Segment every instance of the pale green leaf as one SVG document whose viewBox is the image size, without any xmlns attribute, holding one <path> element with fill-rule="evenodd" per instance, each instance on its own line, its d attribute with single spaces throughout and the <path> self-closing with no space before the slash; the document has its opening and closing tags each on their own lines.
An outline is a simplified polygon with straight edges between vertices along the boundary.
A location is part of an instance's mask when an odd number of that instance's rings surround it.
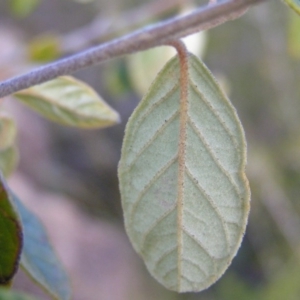
<svg viewBox="0 0 300 300">
<path fill-rule="evenodd" d="M 161 67 L 163 65 L 174 55 L 175 50 L 168 46 L 160 47 L 141 52 L 127 57 L 127 62 L 129 73 L 130 78 L 133 85 L 136 90 L 140 95 L 144 95 L 148 89 L 150 84 L 154 79 Z"/>
<path fill-rule="evenodd" d="M 283 0 L 284 2 L 296 12 L 299 14 L 300 14 L 300 0 Z"/>
<path fill-rule="evenodd" d="M 14 145 L 12 146 L 7 148 L 3 150 L 0 150 L 0 169 L 6 178 L 7 177 L 14 171 L 18 164 L 19 160 L 19 154 L 17 149 Z"/>
<path fill-rule="evenodd" d="M 12 146 L 15 142 L 17 130 L 16 127 L 14 120 L 8 115 L 3 113 L 0 113 L 0 151 Z"/>
<path fill-rule="evenodd" d="M 7 289 L 1 288 L 0 291 L 0 299 L 3 300 L 37 300 L 37 299 L 30 296 L 22 293 L 18 293 L 14 291 L 11 291 Z"/>
<path fill-rule="evenodd" d="M 25 17 L 27 16 L 34 11 L 34 10 L 38 5 L 40 2 L 40 0 L 9 0 L 10 7 L 13 13 L 17 16 L 21 17 Z"/>
<path fill-rule="evenodd" d="M 35 281 L 51 295 L 54 299 L 63 300 L 69 300 L 71 292 L 68 278 L 50 244 L 44 226 L 36 216 L 24 206 L 20 200 L 14 195 L 14 200 L 20 214 L 22 220 L 24 231 L 24 245 L 21 260 L 21 265 L 30 276 Z"/>
<path fill-rule="evenodd" d="M 90 86 L 74 78 L 65 76 L 67 77 L 61 77 L 39 85 L 17 92 L 14 96 L 28 106 L 45 117 L 51 120 L 65 125 L 74 126 L 85 128 L 101 128 L 113 125 L 119 122 L 120 119 L 118 113 L 111 108 L 108 104 L 104 102 Z"/>
<path fill-rule="evenodd" d="M 189 81 L 187 111 L 180 111 L 180 89 L 179 82 L 180 70 L 177 56 L 171 60 L 159 74 L 145 97 L 137 107 L 127 124 L 119 168 L 119 179 L 126 230 L 135 249 L 143 258 L 151 274 L 166 287 L 179 292 L 198 291 L 205 289 L 215 282 L 227 268 L 239 248 L 246 226 L 249 208 L 250 192 L 245 174 L 246 154 L 246 145 L 243 131 L 235 110 L 223 93 L 207 68 L 194 55 L 189 55 L 188 62 Z M 180 126 L 179 116 L 187 116 L 187 121 Z M 181 134 L 184 130 L 186 135 L 183 140 Z M 179 167 L 178 157 L 183 162 Z M 184 155 L 179 149 L 184 149 Z"/>
</svg>

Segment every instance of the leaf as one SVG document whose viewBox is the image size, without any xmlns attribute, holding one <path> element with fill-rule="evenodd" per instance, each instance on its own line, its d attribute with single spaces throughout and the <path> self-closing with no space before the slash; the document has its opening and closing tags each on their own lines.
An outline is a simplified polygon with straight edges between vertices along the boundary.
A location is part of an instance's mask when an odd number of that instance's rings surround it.
<svg viewBox="0 0 300 300">
<path fill-rule="evenodd" d="M 59 39 L 60 38 L 56 35 L 51 33 L 47 33 L 38 36 L 31 40 L 28 45 L 27 49 L 28 55 L 30 60 L 36 62 L 43 63 L 55 60 L 56 59 L 61 55 Z"/>
<path fill-rule="evenodd" d="M 300 60 L 300 30 L 299 32 L 300 24 L 300 17 L 296 14 L 293 12 L 291 10 L 288 16 L 288 37 L 287 44 L 288 52 L 291 57 L 295 59 Z"/>
<path fill-rule="evenodd" d="M 7 289 L 1 288 L 0 291 L 0 299 L 3 300 L 36 300 L 36 298 L 34 298 L 28 295 L 22 293 L 22 294 L 12 291 L 11 291 Z"/>
<path fill-rule="evenodd" d="M 296 12 L 299 14 L 300 14 L 300 0 L 283 0 L 286 4 Z"/>
<path fill-rule="evenodd" d="M 28 89 L 17 92 L 14 96 L 32 109 L 49 119 L 64 125 L 75 126 L 85 128 L 100 128 L 110 126 L 118 123 L 120 119 L 118 113 L 115 111 L 104 102 L 91 87 L 84 83 L 71 77 L 60 77 L 40 85 L 34 86 Z"/>
<path fill-rule="evenodd" d="M 14 146 L 10 146 L 12 147 L 7 148 L 4 150 L 0 150 L 0 170 L 6 178 L 14 171 L 18 163 L 19 159 L 19 154 L 17 148 Z"/>
<path fill-rule="evenodd" d="M 19 259 L 22 248 L 22 230 L 18 215 L 15 210 L 11 200 L 11 196 L 9 193 L 8 188 L 1 174 L 0 175 L 0 267 L 0 285 L 5 285 L 9 283 L 17 270 L 19 262 Z"/>
<path fill-rule="evenodd" d="M 11 9 L 14 14 L 19 17 L 25 17 L 27 16 L 34 11 L 34 10 L 38 5 L 40 2 L 40 0 L 11 0 L 9 1 L 10 7 Z"/>
<path fill-rule="evenodd" d="M 127 57 L 127 63 L 129 74 L 132 84 L 137 92 L 142 95 L 147 91 L 150 82 L 152 82 L 161 67 L 161 65 L 166 63 L 174 54 L 174 49 L 168 46 L 162 46 L 164 47 L 159 47 L 138 53 Z"/>
<path fill-rule="evenodd" d="M 11 146 L 15 143 L 16 135 L 17 131 L 15 123 L 13 119 L 9 116 L 3 113 L 0 113 L 0 150 L 6 149 L 7 148 Z"/>
<path fill-rule="evenodd" d="M 10 116 L 5 114 L 2 111 L 0 114 L 0 170 L 6 178 L 13 172 L 17 165 L 19 157 L 17 149 L 15 145 L 16 136 L 17 132 L 16 126 L 14 120 Z"/>
<path fill-rule="evenodd" d="M 21 217 L 24 229 L 24 247 L 21 258 L 21 265 L 30 276 L 35 281 L 51 295 L 55 299 L 65 300 L 70 299 L 70 294 L 71 294 L 68 277 L 67 276 L 56 256 L 50 244 L 44 227 L 38 218 L 22 204 L 15 194 L 14 196 L 14 200 Z"/>
<path fill-rule="evenodd" d="M 166 287 L 179 292 L 198 291 L 205 289 L 215 282 L 227 268 L 238 250 L 244 233 L 248 215 L 250 192 L 245 174 L 246 152 L 244 133 L 234 108 L 222 92 L 209 71 L 195 56 L 190 54 L 188 58 L 188 89 L 187 110 L 180 108 L 180 70 L 178 58 L 172 59 L 159 74 L 147 93 L 130 118 L 126 128 L 119 168 L 119 176 L 123 210 L 126 230 L 135 249 L 143 258 L 151 274 Z"/>
</svg>

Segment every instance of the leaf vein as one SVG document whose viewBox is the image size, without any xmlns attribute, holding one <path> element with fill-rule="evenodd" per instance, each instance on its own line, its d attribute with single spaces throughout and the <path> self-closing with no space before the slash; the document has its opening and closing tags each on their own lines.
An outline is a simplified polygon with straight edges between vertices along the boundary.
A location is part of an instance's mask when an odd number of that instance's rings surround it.
<svg viewBox="0 0 300 300">
<path fill-rule="evenodd" d="M 167 257 L 173 253 L 175 250 L 176 252 L 177 246 L 176 244 L 176 246 L 167 251 L 163 253 L 155 263 L 154 268 L 154 270 L 156 270 L 161 262 Z"/>
<path fill-rule="evenodd" d="M 132 210 L 131 208 L 130 218 L 132 224 L 133 222 L 134 216 L 136 209 L 142 198 L 145 194 L 151 187 L 159 178 L 161 176 L 168 170 L 177 159 L 178 157 L 178 155 L 176 155 L 171 159 L 162 167 L 157 172 L 155 176 L 147 183 L 139 194 L 136 201 L 132 204 Z"/>
<path fill-rule="evenodd" d="M 194 241 L 194 243 L 196 243 L 198 247 L 202 249 L 204 253 L 205 252 L 212 260 L 214 257 L 214 256 L 210 254 L 210 252 L 204 247 L 200 241 L 196 239 L 194 235 L 188 232 L 186 228 L 184 228 L 183 231 L 188 237 Z"/>
<path fill-rule="evenodd" d="M 217 113 L 217 109 L 215 109 L 207 99 L 204 94 L 200 91 L 194 81 L 190 78 L 190 83 L 195 92 L 197 93 L 199 97 L 207 107 L 213 114 L 219 122 L 220 124 L 229 136 L 232 141 L 237 148 L 238 146 L 238 142 L 237 142 L 235 137 L 230 130 L 226 125 L 226 121 L 225 123 L 222 118 L 218 112 Z"/>
<path fill-rule="evenodd" d="M 224 230 L 224 234 L 225 238 L 227 251 L 229 251 L 230 246 L 229 245 L 229 238 L 228 229 L 226 225 L 226 222 L 213 200 L 205 191 L 201 186 L 197 180 L 195 178 L 187 167 L 186 168 L 186 173 L 198 189 L 200 192 L 211 206 L 221 221 L 223 230 Z"/>
<path fill-rule="evenodd" d="M 197 264 L 188 258 L 184 258 L 182 259 L 192 265 L 202 273 L 203 273 L 205 277 L 208 277 L 208 274 L 201 268 L 199 264 Z"/>
<path fill-rule="evenodd" d="M 177 116 L 179 113 L 178 109 L 174 114 L 169 117 L 160 128 L 156 131 L 152 137 L 148 139 L 148 140 L 144 145 L 139 151 L 136 155 L 133 161 L 127 166 L 127 170 L 129 171 L 131 169 L 142 154 L 143 152 L 147 150 L 147 149 L 153 142 L 164 130 Z"/>
<path fill-rule="evenodd" d="M 200 131 L 190 117 L 189 118 L 189 123 L 196 134 L 199 138 L 203 144 L 206 150 L 216 165 L 229 181 L 233 187 L 235 192 L 239 199 L 243 198 L 242 197 L 238 188 L 232 177 L 226 170 L 222 165 L 218 159 L 213 152 L 213 151 L 209 145 L 206 141 L 204 137 Z"/>
<path fill-rule="evenodd" d="M 132 134 L 134 136 L 139 127 L 139 124 L 143 123 L 144 120 L 151 114 L 153 110 L 167 99 L 171 96 L 172 96 L 172 94 L 176 92 L 176 90 L 179 86 L 179 81 L 178 83 L 174 85 L 174 87 L 169 90 L 171 91 L 166 92 L 166 94 L 160 98 L 157 102 L 153 103 L 152 106 L 149 107 L 139 119 L 138 121 L 137 119 L 137 125 L 133 131 Z"/>
<path fill-rule="evenodd" d="M 143 251 L 146 240 L 150 233 L 154 230 L 156 226 L 166 218 L 176 209 L 177 205 L 175 205 L 175 206 L 165 213 L 159 218 L 155 220 L 155 221 L 144 234 L 142 237 L 141 242 L 141 251 Z"/>
</svg>

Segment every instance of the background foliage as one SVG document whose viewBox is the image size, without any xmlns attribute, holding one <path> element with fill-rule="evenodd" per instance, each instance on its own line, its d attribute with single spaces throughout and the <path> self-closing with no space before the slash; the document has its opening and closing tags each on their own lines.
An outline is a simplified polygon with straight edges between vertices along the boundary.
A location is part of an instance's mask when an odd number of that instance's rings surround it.
<svg viewBox="0 0 300 300">
<path fill-rule="evenodd" d="M 248 145 L 248 164 L 247 171 L 252 192 L 252 205 L 247 232 L 242 246 L 228 271 L 212 288 L 200 294 L 190 294 L 178 295 L 164 290 L 146 272 L 139 258 L 131 250 L 123 231 L 118 183 L 116 174 L 125 123 L 141 97 L 132 79 L 130 58 L 120 59 L 79 72 L 75 76 L 91 84 L 121 115 L 122 123 L 112 128 L 95 131 L 84 131 L 60 126 L 42 119 L 8 98 L 2 105 L 15 116 L 19 127 L 18 144 L 20 151 L 20 165 L 10 182 L 20 197 L 36 208 L 46 224 L 54 226 L 53 231 L 49 225 L 50 234 L 58 251 L 71 275 L 74 287 L 74 299 L 93 300 L 101 287 L 102 299 L 190 299 L 212 300 L 241 299 L 299 299 L 300 291 L 297 280 L 300 274 L 300 207 L 299 203 L 300 185 L 299 168 L 300 134 L 299 103 L 300 95 L 299 80 L 300 76 L 299 47 L 299 20 L 279 1 L 269 1 L 252 9 L 241 19 L 221 26 L 208 32 L 204 61 L 226 88 L 244 126 Z M 10 5 L 10 1 L 0 0 L 0 78 L 3 79 L 27 69 L 38 63 L 32 59 L 41 61 L 78 50 L 79 40 L 73 36 L 86 25 L 99 16 L 109 16 L 113 20 L 117 20 L 127 11 L 131 11 L 143 2 L 135 0 L 96 0 L 86 3 L 68 0 L 43 0 L 33 5 L 34 10 L 28 15 L 18 12 Z M 19 274 L 14 287 L 32 291 L 26 279 Z M 113 21 L 106 28 L 107 32 L 117 24 Z M 49 299 L 39 291 L 34 291 L 40 298 Z M 171 9 L 165 16 L 176 13 L 178 9 Z M 80 222 L 74 224 L 74 216 L 82 218 Z M 140 67 L 147 69 L 147 62 L 143 60 Z M 62 242 L 64 237 L 75 249 Z M 83 227 L 89 229 L 89 236 Z M 79 278 L 87 278 L 85 283 Z M 62 202 L 57 200 L 64 195 Z"/>
</svg>

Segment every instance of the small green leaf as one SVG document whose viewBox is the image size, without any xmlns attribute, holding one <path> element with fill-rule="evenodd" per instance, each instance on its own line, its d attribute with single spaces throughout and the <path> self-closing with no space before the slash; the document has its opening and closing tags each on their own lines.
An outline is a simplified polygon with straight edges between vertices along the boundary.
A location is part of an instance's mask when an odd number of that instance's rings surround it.
<svg viewBox="0 0 300 300">
<path fill-rule="evenodd" d="M 37 299 L 30 296 L 22 293 L 18 293 L 7 289 L 1 288 L 0 291 L 0 299 L 3 300 L 37 300 Z"/>
<path fill-rule="evenodd" d="M 110 106 L 103 101 L 91 87 L 84 83 L 71 77 L 61 77 L 40 85 L 34 86 L 28 89 L 17 92 L 14 96 L 28 106 L 45 117 L 51 120 L 65 125 L 74 126 L 85 128 L 100 128 L 113 125 L 119 122 L 120 118 L 117 112 L 113 110 Z"/>
<path fill-rule="evenodd" d="M 12 202 L 10 193 L 3 177 L 0 174 L 0 267 L 0 285 L 5 285 L 9 283 L 14 275 L 18 267 L 19 263 L 19 259 L 22 248 L 22 230 L 19 218 L 16 212 Z"/>
<path fill-rule="evenodd" d="M 180 292 L 201 291 L 216 282 L 228 267 L 240 246 L 245 230 L 249 209 L 250 191 L 245 173 L 246 155 L 246 146 L 243 130 L 235 110 L 214 79 L 209 71 L 198 58 L 190 54 L 188 58 L 187 77 L 184 81 L 187 85 L 187 98 L 182 101 L 180 94 L 180 65 L 177 57 L 171 60 L 159 74 L 146 95 L 127 122 L 119 167 L 119 176 L 123 210 L 126 230 L 135 249 L 143 258 L 150 273 L 167 288 Z"/>
<path fill-rule="evenodd" d="M 51 61 L 58 58 L 61 54 L 59 40 L 57 35 L 48 33 L 36 37 L 28 43 L 28 55 L 30 60 L 36 62 L 43 63 Z"/>
<path fill-rule="evenodd" d="M 283 0 L 286 4 L 296 12 L 299 14 L 300 14 L 300 0 Z"/>
<path fill-rule="evenodd" d="M 15 142 L 17 130 L 16 127 L 14 120 L 9 116 L 3 113 L 0 113 L 0 151 L 12 146 Z"/>
<path fill-rule="evenodd" d="M 10 147 L 3 150 L 0 150 L 0 170 L 4 175 L 7 178 L 15 169 L 18 163 L 19 159 L 19 154 L 17 149 L 14 145 Z"/>
<path fill-rule="evenodd" d="M 69 298 L 71 293 L 68 278 L 50 244 L 44 227 L 38 218 L 22 204 L 16 195 L 13 195 L 15 203 L 20 214 L 24 229 L 24 247 L 21 258 L 21 265 L 32 278 L 35 281 L 51 295 L 54 299 L 65 300 L 71 299 Z"/>
<path fill-rule="evenodd" d="M 9 2 L 11 10 L 16 16 L 21 17 L 25 17 L 27 16 L 34 11 L 34 10 L 38 5 L 40 2 L 40 0 L 9 0 Z"/>
</svg>

